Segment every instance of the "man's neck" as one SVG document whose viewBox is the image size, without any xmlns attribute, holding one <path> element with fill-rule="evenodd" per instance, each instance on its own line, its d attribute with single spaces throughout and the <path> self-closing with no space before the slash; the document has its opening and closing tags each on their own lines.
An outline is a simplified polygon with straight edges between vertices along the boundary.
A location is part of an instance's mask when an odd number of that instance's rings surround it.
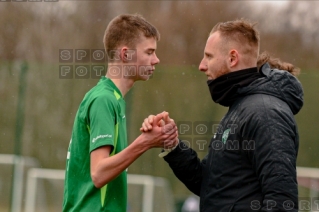
<svg viewBox="0 0 319 212">
<path fill-rule="evenodd" d="M 113 78 L 115 77 L 110 76 L 109 77 L 107 73 L 106 76 L 106 77 L 110 79 L 116 86 L 120 91 L 123 97 L 125 96 L 127 92 L 131 89 L 134 84 L 134 80 L 130 79 L 125 79 L 122 77 L 118 79 Z"/>
</svg>

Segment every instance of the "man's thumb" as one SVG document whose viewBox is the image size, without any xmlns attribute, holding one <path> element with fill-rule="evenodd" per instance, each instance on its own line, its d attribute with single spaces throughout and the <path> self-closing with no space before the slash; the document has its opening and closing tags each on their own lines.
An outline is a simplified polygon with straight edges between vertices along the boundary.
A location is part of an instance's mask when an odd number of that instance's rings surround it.
<svg viewBox="0 0 319 212">
<path fill-rule="evenodd" d="M 158 126 L 162 126 L 161 122 L 160 125 L 159 122 L 162 121 L 163 116 L 161 115 L 163 114 L 159 114 L 154 117 L 152 125 L 155 126 L 153 125 Z"/>
</svg>

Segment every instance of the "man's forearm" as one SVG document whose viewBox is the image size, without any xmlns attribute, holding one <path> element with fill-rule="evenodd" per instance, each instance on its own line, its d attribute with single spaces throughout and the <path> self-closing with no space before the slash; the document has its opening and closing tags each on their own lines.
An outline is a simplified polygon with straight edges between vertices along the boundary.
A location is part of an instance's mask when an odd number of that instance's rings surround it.
<svg viewBox="0 0 319 212">
<path fill-rule="evenodd" d="M 202 167 L 206 162 L 206 158 L 201 162 L 197 156 L 197 153 L 186 145 L 186 144 L 181 141 L 180 142 L 176 149 L 164 157 L 165 161 L 169 164 L 177 178 L 184 183 L 187 188 L 195 194 L 199 195 L 202 179 Z"/>
<path fill-rule="evenodd" d="M 142 140 L 139 136 L 134 142 L 126 148 L 120 152 L 112 156 L 103 158 L 103 159 L 98 162 L 95 166 L 91 165 L 94 169 L 95 170 L 91 172 L 92 179 L 96 187 L 100 188 L 101 187 L 108 183 L 115 178 L 137 159 L 137 158 L 150 148 L 146 145 L 144 145 Z"/>
</svg>

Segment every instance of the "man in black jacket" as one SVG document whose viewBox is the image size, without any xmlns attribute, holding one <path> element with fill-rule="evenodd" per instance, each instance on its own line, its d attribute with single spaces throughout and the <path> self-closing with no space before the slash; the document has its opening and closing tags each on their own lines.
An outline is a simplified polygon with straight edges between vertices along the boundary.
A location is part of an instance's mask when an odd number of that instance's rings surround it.
<svg viewBox="0 0 319 212">
<path fill-rule="evenodd" d="M 204 159 L 200 161 L 195 151 L 187 147 L 184 142 L 180 141 L 178 146 L 167 154 L 164 158 L 179 179 L 185 184 L 188 189 L 200 197 L 200 212 L 223 212 L 234 211 L 238 212 L 259 211 L 298 211 L 298 193 L 296 171 L 296 162 L 299 140 L 297 127 L 294 117 L 299 111 L 303 104 L 303 92 L 300 82 L 291 74 L 295 69 L 291 66 L 280 65 L 284 70 L 272 69 L 273 61 L 269 60 L 270 64 L 265 62 L 258 71 L 257 65 L 259 50 L 259 33 L 250 22 L 243 20 L 236 20 L 223 23 L 218 23 L 212 30 L 207 41 L 204 52 L 204 57 L 199 66 L 200 70 L 208 76 L 208 85 L 213 101 L 230 108 L 221 121 L 218 129 L 210 143 L 208 153 Z M 143 124 L 142 130 L 151 130 L 154 116 L 149 116 Z M 170 122 L 168 117 L 165 117 L 166 122 Z M 276 67 L 280 67 L 277 62 Z"/>
</svg>

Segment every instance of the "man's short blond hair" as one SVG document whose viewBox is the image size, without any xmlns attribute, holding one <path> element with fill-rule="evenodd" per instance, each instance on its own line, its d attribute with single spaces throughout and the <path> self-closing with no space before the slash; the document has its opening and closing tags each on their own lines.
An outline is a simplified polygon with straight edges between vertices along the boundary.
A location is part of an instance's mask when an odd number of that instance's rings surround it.
<svg viewBox="0 0 319 212">
<path fill-rule="evenodd" d="M 239 46 L 241 47 L 242 51 L 242 53 L 247 54 L 256 58 L 258 57 L 259 51 L 260 40 L 259 31 L 255 28 L 256 24 L 244 19 L 237 19 L 237 20 L 225 22 L 220 22 L 216 24 L 213 28 L 210 33 L 210 35 L 216 32 L 219 32 L 222 39 L 224 40 L 225 44 L 234 42 Z"/>
</svg>

